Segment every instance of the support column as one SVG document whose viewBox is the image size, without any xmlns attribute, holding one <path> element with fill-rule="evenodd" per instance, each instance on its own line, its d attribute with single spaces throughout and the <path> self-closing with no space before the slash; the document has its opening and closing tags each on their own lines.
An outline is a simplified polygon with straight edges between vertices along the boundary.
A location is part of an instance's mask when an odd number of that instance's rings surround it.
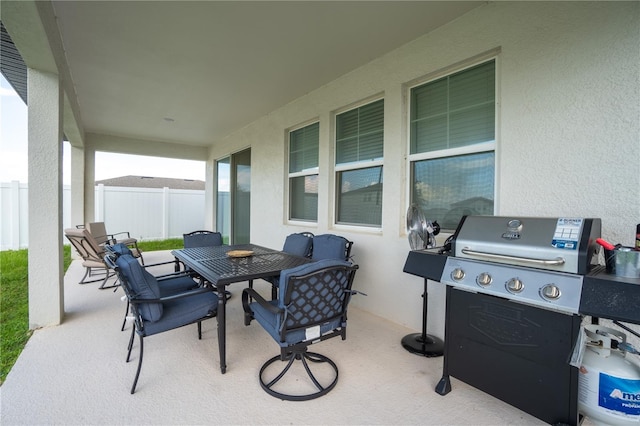
<svg viewBox="0 0 640 426">
<path fill-rule="evenodd" d="M 74 227 L 85 223 L 85 184 L 85 156 L 83 148 L 71 146 L 71 226 Z"/>
<path fill-rule="evenodd" d="M 95 222 L 95 149 L 92 148 L 85 145 L 84 152 L 84 223 Z"/>
<path fill-rule="evenodd" d="M 63 130 L 62 126 L 63 97 L 62 86 L 58 76 L 28 68 L 28 185 L 29 240 L 28 257 L 29 289 L 29 329 L 60 324 L 64 315 L 64 276 L 62 239 L 63 216 L 62 155 Z"/>
<path fill-rule="evenodd" d="M 207 159 L 205 166 L 205 206 L 204 229 L 214 230 L 222 232 L 222 230 L 216 228 L 216 220 L 217 202 L 216 198 L 217 192 L 217 178 L 214 167 L 215 163 L 212 159 Z"/>
</svg>

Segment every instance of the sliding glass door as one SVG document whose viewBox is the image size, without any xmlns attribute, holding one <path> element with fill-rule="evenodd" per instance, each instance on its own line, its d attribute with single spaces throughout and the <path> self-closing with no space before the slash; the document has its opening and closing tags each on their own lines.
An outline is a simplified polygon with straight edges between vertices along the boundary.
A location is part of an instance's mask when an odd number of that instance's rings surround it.
<svg viewBox="0 0 640 426">
<path fill-rule="evenodd" d="M 221 232 L 225 243 L 234 244 L 250 243 L 250 206 L 251 184 L 251 150 L 247 149 L 217 161 L 217 211 L 216 222 L 217 230 Z"/>
<path fill-rule="evenodd" d="M 235 244 L 250 243 L 250 206 L 251 184 L 251 149 L 232 155 L 231 167 L 232 165 L 232 181 L 234 184 L 234 188 L 231 192 L 232 206 L 232 226 L 231 241 Z"/>
<path fill-rule="evenodd" d="M 217 183 L 216 222 L 216 230 L 222 234 L 224 243 L 229 245 L 230 239 L 231 210 L 230 193 L 230 166 L 231 158 L 227 157 L 217 161 L 216 165 Z"/>
</svg>

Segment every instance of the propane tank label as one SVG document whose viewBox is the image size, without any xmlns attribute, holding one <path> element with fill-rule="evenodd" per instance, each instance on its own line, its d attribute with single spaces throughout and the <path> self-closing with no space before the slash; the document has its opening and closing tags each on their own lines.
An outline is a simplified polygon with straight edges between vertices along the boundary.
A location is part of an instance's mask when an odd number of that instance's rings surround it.
<svg viewBox="0 0 640 426">
<path fill-rule="evenodd" d="M 640 380 L 626 379 L 608 375 L 601 372 L 599 376 L 599 388 L 598 405 L 604 408 L 616 411 L 630 415 L 640 415 Z"/>
</svg>

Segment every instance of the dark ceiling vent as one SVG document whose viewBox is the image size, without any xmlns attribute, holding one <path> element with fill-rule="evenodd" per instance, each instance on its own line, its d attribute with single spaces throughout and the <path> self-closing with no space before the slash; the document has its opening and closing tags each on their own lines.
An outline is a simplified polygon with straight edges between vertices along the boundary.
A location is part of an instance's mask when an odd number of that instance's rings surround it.
<svg viewBox="0 0 640 426">
<path fill-rule="evenodd" d="M 1 35 L 0 48 L 0 71 L 25 103 L 27 105 L 27 72 L 26 65 L 3 24 L 0 21 L 0 31 Z"/>
</svg>

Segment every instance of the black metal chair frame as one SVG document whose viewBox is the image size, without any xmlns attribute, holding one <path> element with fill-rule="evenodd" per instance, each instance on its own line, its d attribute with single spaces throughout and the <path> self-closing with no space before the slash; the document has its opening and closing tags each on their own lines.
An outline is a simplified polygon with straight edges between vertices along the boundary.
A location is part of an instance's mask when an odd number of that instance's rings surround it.
<svg viewBox="0 0 640 426">
<path fill-rule="evenodd" d="M 249 325 L 254 318 L 250 305 L 252 299 L 272 313 L 285 315 L 285 322 L 280 331 L 280 342 L 286 342 L 286 334 L 298 330 L 303 330 L 338 319 L 341 323 L 338 327 L 314 339 L 300 342 L 289 345 L 282 345 L 280 354 L 271 358 L 264 363 L 260 370 L 259 379 L 261 386 L 267 393 L 282 400 L 303 401 L 317 398 L 326 394 L 336 386 L 339 374 L 337 365 L 327 356 L 307 350 L 310 345 L 335 337 L 340 336 L 342 340 L 346 340 L 347 309 L 351 296 L 360 292 L 352 290 L 353 281 L 358 265 L 347 266 L 343 265 L 324 268 L 305 275 L 289 276 L 284 299 L 285 306 L 292 306 L 296 301 L 291 299 L 295 290 L 306 298 L 305 291 L 297 289 L 301 286 L 307 286 L 311 277 L 320 275 L 329 276 L 329 283 L 339 281 L 338 274 L 345 274 L 343 284 L 339 286 L 343 292 L 340 309 L 335 314 L 328 317 L 324 316 L 319 319 L 313 319 L 305 315 L 295 320 L 291 314 L 287 314 L 288 309 L 279 308 L 268 302 L 252 288 L 243 289 L 242 299 L 244 311 L 245 325 Z M 286 394 L 272 389 L 288 372 L 296 360 L 301 362 L 307 374 L 317 391 L 309 394 L 299 395 Z M 322 385 L 312 371 L 309 363 L 326 363 L 332 368 L 335 374 L 329 384 Z M 287 363 L 278 375 L 267 381 L 264 376 L 265 370 L 278 360 Z M 336 288 L 323 288 L 334 295 L 340 289 Z M 312 303 L 308 300 L 301 303 L 308 307 Z"/>
<path fill-rule="evenodd" d="M 274 301 L 277 297 L 278 289 L 279 277 L 269 277 L 264 279 L 264 280 L 268 282 L 272 285 L 271 290 L 271 297 Z M 314 234 L 310 232 L 300 232 L 299 234 L 311 239 L 312 241 Z M 311 258 L 312 252 L 312 244 L 311 248 L 305 257 Z M 253 288 L 253 280 L 249 280 L 249 288 Z"/>
<path fill-rule="evenodd" d="M 187 244 L 188 238 L 192 236 L 202 235 L 209 234 L 216 234 L 220 236 L 221 245 L 225 245 L 222 242 L 222 235 L 219 231 L 198 230 L 183 234 L 183 240 L 185 248 L 199 247 L 199 245 L 191 245 Z M 193 276 L 198 279 L 202 287 L 208 287 L 215 290 L 215 285 L 212 284 L 203 277 L 193 271 L 188 270 L 185 265 L 184 270 L 187 272 L 191 272 L 195 275 Z M 227 301 L 232 297 L 232 293 L 229 290 L 225 290 L 225 296 Z M 177 257 L 174 262 L 176 263 L 175 271 L 178 272 L 180 269 L 179 265 L 180 263 Z"/>
<path fill-rule="evenodd" d="M 133 294 L 124 274 L 121 274 L 115 262 L 116 254 L 110 253 L 105 256 L 105 261 L 118 275 L 125 293 L 134 318 L 134 325 L 129 339 L 126 362 L 129 363 L 134 341 L 134 335 L 138 333 L 140 346 L 138 363 L 133 383 L 130 392 L 132 395 L 135 391 L 140 374 L 143 360 L 144 338 L 148 336 L 144 326 L 145 322 L 138 310 L 138 306 L 142 304 L 155 303 L 161 303 L 183 298 L 190 297 L 199 294 L 212 292 L 209 288 L 200 287 L 192 290 L 156 299 L 139 299 Z M 195 320 L 170 329 L 161 331 L 163 332 L 197 323 L 198 339 L 201 340 L 202 336 L 202 329 L 201 322 L 216 317 L 216 313 L 199 318 Z"/>
<path fill-rule="evenodd" d="M 198 281 L 195 280 L 200 278 L 195 273 L 185 270 L 179 272 L 157 275 L 153 274 L 158 281 L 159 284 L 162 285 L 162 281 L 172 279 L 172 278 L 187 277 L 194 279 L 194 287 L 198 285 Z M 126 307 L 125 316 L 122 323 L 121 331 L 124 331 L 130 310 L 130 302 L 128 296 L 126 299 L 127 303 Z M 147 269 L 158 266 L 166 265 L 175 263 L 173 261 L 168 261 L 164 262 L 160 262 L 152 264 L 142 265 L 143 268 Z"/>
<path fill-rule="evenodd" d="M 78 253 L 82 258 L 85 269 L 84 275 L 78 284 L 87 284 L 101 281 L 100 289 L 118 288 L 119 284 L 118 281 L 111 285 L 106 285 L 108 280 L 116 274 L 109 268 L 102 257 L 105 253 L 103 248 L 99 246 L 87 230 L 70 228 L 64 231 L 66 237 Z M 98 278 L 88 279 L 92 277 Z M 95 270 L 99 271 L 96 274 Z"/>
<path fill-rule="evenodd" d="M 139 258 L 142 265 L 145 265 L 142 253 L 137 244 L 137 239 L 131 237 L 129 231 L 124 231 L 110 234 L 106 232 L 106 225 L 102 222 L 93 222 L 86 225 L 76 225 L 76 228 L 81 229 L 86 229 L 91 233 L 92 225 L 98 225 L 104 231 L 104 235 L 96 235 L 92 234 L 97 243 L 101 246 L 112 245 L 122 243 L 131 249 L 134 257 Z M 127 237 L 118 238 L 119 235 L 126 236 Z"/>
<path fill-rule="evenodd" d="M 345 242 L 344 255 L 344 259 L 340 259 L 343 260 L 348 261 L 352 261 L 352 257 L 351 252 L 354 242 L 347 239 L 338 235 L 333 234 L 331 234 L 339 237 L 344 238 Z M 313 245 L 312 248 L 312 252 L 309 257 L 313 258 Z M 313 234 L 311 234 L 311 235 L 313 239 Z"/>
</svg>

